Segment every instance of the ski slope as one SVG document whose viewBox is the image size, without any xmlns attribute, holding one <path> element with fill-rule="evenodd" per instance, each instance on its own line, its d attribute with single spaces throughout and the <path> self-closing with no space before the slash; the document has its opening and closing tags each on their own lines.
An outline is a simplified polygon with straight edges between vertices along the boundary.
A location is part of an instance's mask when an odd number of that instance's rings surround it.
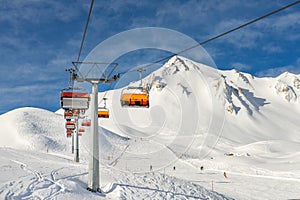
<svg viewBox="0 0 300 200">
<path fill-rule="evenodd" d="M 172 58 L 162 67 L 143 79 L 143 84 L 150 86 L 150 108 L 122 108 L 119 101 L 122 89 L 118 89 L 99 94 L 99 102 L 103 96 L 108 98 L 107 105 L 110 110 L 110 119 L 100 119 L 100 148 L 101 178 L 100 183 L 103 194 L 90 193 L 86 190 L 89 147 L 89 130 L 80 139 L 80 163 L 74 163 L 70 148 L 72 143 L 64 134 L 64 120 L 60 110 L 55 113 L 35 108 L 22 108 L 11 111 L 0 116 L 1 137 L 0 144 L 0 198 L 5 199 L 164 199 L 293 199 L 300 198 L 299 190 L 300 186 L 300 128 L 297 117 L 300 113 L 299 97 L 300 93 L 300 76 L 288 73 L 272 78 L 259 78 L 236 70 L 222 71 L 192 61 L 180 56 Z M 138 86 L 140 82 L 133 82 L 130 86 Z M 226 171 L 227 179 L 222 175 Z"/>
</svg>

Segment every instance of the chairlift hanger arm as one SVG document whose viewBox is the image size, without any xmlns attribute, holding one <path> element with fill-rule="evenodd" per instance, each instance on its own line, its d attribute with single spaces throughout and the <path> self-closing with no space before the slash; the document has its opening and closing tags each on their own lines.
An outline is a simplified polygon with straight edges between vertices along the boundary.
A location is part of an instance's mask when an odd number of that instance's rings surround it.
<svg viewBox="0 0 300 200">
<path fill-rule="evenodd" d="M 93 82 L 110 83 L 116 81 L 120 76 L 121 75 L 118 74 L 114 75 L 111 79 L 103 78 L 85 78 L 84 80 L 88 82 L 95 83 Z"/>
<path fill-rule="evenodd" d="M 107 77 L 110 77 L 117 67 L 118 65 L 118 63 L 113 63 L 114 67 Z"/>
<path fill-rule="evenodd" d="M 61 92 L 68 90 L 87 90 L 85 88 L 79 87 L 68 87 L 63 89 L 62 88 Z"/>
<path fill-rule="evenodd" d="M 147 70 L 145 67 L 140 67 L 142 68 L 134 69 L 124 72 L 119 73 L 122 74 L 137 72 L 141 72 L 140 73 Z"/>
<path fill-rule="evenodd" d="M 78 61 L 76 62 L 72 62 L 76 70 L 79 74 L 80 75 L 76 77 L 76 80 L 79 82 L 87 81 L 90 82 L 99 81 L 97 82 L 109 83 L 114 81 L 120 77 L 120 74 L 117 74 L 110 78 L 111 75 L 118 65 L 118 63 L 100 62 L 82 62 Z M 103 78 L 96 78 L 98 79 L 92 78 L 87 78 L 88 73 L 93 69 L 93 68 L 94 67 L 96 67 L 102 75 Z M 114 66 L 108 76 L 105 75 L 105 72 L 100 69 L 99 65 L 112 65 Z M 90 68 L 86 76 L 79 70 L 79 65 L 84 65 L 84 64 L 93 66 L 92 68 Z"/>
<path fill-rule="evenodd" d="M 141 68 L 137 68 L 139 69 L 135 70 L 141 73 L 144 71 L 146 71 L 146 69 L 142 67 Z"/>
</svg>

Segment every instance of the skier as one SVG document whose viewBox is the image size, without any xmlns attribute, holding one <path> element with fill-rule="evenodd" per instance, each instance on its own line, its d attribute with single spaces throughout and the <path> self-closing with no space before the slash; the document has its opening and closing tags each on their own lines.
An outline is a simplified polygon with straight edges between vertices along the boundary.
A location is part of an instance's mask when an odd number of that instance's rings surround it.
<svg viewBox="0 0 300 200">
<path fill-rule="evenodd" d="M 225 174 L 223 174 L 226 179 L 228 178 L 226 172 L 223 173 Z"/>
</svg>

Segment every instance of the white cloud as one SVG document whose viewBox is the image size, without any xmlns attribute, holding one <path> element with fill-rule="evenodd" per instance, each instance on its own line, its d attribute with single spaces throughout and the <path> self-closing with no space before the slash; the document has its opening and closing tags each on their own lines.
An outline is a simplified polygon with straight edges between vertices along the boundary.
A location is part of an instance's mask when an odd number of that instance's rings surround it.
<svg viewBox="0 0 300 200">
<path fill-rule="evenodd" d="M 273 38 L 274 37 L 278 37 L 284 40 L 296 40 L 300 39 L 299 33 L 300 29 L 300 13 L 298 12 L 290 12 L 283 14 L 279 15 L 275 15 L 261 21 L 254 25 L 257 27 L 257 28 L 269 34 L 265 34 L 267 39 L 272 33 Z"/>
<path fill-rule="evenodd" d="M 289 65 L 278 67 L 274 67 L 269 69 L 263 70 L 260 71 L 256 73 L 256 76 L 261 77 L 275 77 L 285 72 L 288 72 L 296 74 L 300 74 L 300 57 L 296 59 L 294 63 Z"/>
<path fill-rule="evenodd" d="M 298 66 L 293 65 L 289 65 L 287 66 L 279 67 L 275 68 L 271 68 L 266 70 L 263 70 L 257 73 L 256 72 L 256 76 L 261 77 L 276 77 L 281 74 L 285 72 L 288 72 L 296 74 L 300 74 L 300 67 Z"/>
<path fill-rule="evenodd" d="M 294 41 L 300 39 L 300 35 L 298 34 L 300 30 L 300 12 L 290 12 L 290 10 L 286 10 L 285 12 L 275 15 L 269 17 L 234 32 L 217 40 L 220 42 L 224 42 L 232 44 L 239 48 L 248 48 L 259 47 L 263 42 L 266 47 L 263 47 L 263 50 L 272 53 L 277 53 L 282 51 L 281 47 L 271 42 L 273 40 L 287 40 Z M 221 20 L 215 27 L 214 34 L 216 35 L 237 27 L 263 14 L 261 14 L 248 19 L 244 19 L 244 17 L 239 18 L 227 19 Z M 255 12 L 254 7 L 249 10 Z M 262 13 L 265 14 L 266 10 Z M 278 5 L 278 9 L 281 5 Z"/>
<path fill-rule="evenodd" d="M 55 107 L 56 104 L 58 109 L 59 107 L 59 84 L 55 83 L 53 84 L 36 84 L 30 85 L 12 86 L 6 85 L 8 86 L 2 86 L 0 92 L 0 96 L 2 97 L 0 100 L 0 113 L 12 108 L 26 106 L 38 106 L 38 105 L 46 107 L 48 106 Z M 57 95 L 56 99 L 55 95 Z"/>
<path fill-rule="evenodd" d="M 296 61 L 296 66 L 300 68 L 300 59 L 299 57 Z"/>
<path fill-rule="evenodd" d="M 250 67 L 249 65 L 238 62 L 234 62 L 236 63 L 232 63 L 231 65 L 234 69 L 243 70 L 247 70 L 251 69 L 251 65 Z"/>
<path fill-rule="evenodd" d="M 219 42 L 224 42 L 232 44 L 237 47 L 240 48 L 252 48 L 257 46 L 257 42 L 260 38 L 264 37 L 264 34 L 260 31 L 252 27 L 247 27 L 242 29 L 241 29 L 231 33 L 217 40 Z M 223 21 L 218 24 L 215 29 L 215 35 L 228 31 L 241 25 L 245 23 L 247 21 L 243 20 L 232 19 L 232 20 Z"/>
<path fill-rule="evenodd" d="M 292 12 L 294 13 L 289 13 L 278 16 L 274 16 L 273 18 L 266 19 L 262 24 L 261 22 L 261 26 L 266 26 L 274 29 L 281 32 L 287 30 L 295 28 L 298 28 L 300 24 L 300 13 L 298 12 Z"/>
<path fill-rule="evenodd" d="M 81 10 L 84 5 L 81 1 L 77 0 L 76 2 L 69 1 L 66 7 L 66 3 L 62 1 L 52 1 L 30 0 L 23 1 L 21 0 L 1 0 L 0 3 L 1 4 L 0 11 L 0 21 L 9 22 L 13 24 L 18 24 L 23 22 L 23 20 L 28 21 L 32 23 L 39 23 L 42 21 L 46 21 L 50 19 L 57 19 L 63 21 L 69 21 L 79 16 Z"/>
<path fill-rule="evenodd" d="M 270 43 L 262 46 L 262 50 L 270 53 L 279 53 L 283 52 L 283 50 L 279 45 L 275 45 L 275 44 Z"/>
</svg>

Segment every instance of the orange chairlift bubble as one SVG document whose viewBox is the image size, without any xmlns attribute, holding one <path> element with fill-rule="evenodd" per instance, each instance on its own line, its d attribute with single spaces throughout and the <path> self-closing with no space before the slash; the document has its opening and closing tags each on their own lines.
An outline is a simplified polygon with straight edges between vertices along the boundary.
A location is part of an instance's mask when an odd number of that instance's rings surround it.
<svg viewBox="0 0 300 200">
<path fill-rule="evenodd" d="M 69 133 L 73 133 L 73 130 L 71 129 L 67 129 L 66 132 Z"/>
<path fill-rule="evenodd" d="M 81 124 L 83 126 L 91 126 L 91 120 L 89 119 L 84 119 Z"/>
<path fill-rule="evenodd" d="M 84 128 L 79 128 L 79 130 L 78 131 L 82 133 L 86 131 L 85 130 Z"/>
<path fill-rule="evenodd" d="M 109 111 L 106 109 L 100 109 L 102 108 L 98 109 L 98 117 L 101 118 L 109 118 Z"/>
<path fill-rule="evenodd" d="M 73 113 L 69 111 L 68 111 L 64 113 L 64 117 L 67 119 L 73 117 Z"/>
<path fill-rule="evenodd" d="M 75 123 L 76 122 L 68 121 L 67 121 L 65 125 L 66 129 L 74 130 L 76 126 Z"/>
<path fill-rule="evenodd" d="M 75 81 L 77 77 L 76 71 L 77 70 L 69 68 L 71 69 L 66 69 L 70 74 L 67 88 L 61 90 L 60 96 L 60 100 L 61 108 L 63 108 L 65 110 L 73 109 L 86 110 L 89 108 L 90 96 L 88 92 L 82 92 L 86 90 L 86 89 L 78 87 L 74 87 L 74 81 Z"/>
<path fill-rule="evenodd" d="M 127 92 L 123 92 L 121 98 L 121 105 L 124 107 L 128 106 L 145 107 L 149 107 L 149 95 L 146 93 L 136 93 L 132 92 L 132 93 Z"/>
<path fill-rule="evenodd" d="M 90 95 L 88 93 L 82 92 L 62 92 L 61 94 L 61 98 L 86 98 L 90 99 Z"/>
<path fill-rule="evenodd" d="M 65 109 L 78 109 L 85 110 L 89 108 L 89 105 L 90 97 L 89 93 L 83 92 L 77 92 L 71 91 L 73 92 L 66 91 L 62 91 L 61 94 L 60 98 L 61 108 Z"/>
<path fill-rule="evenodd" d="M 72 133 L 67 133 L 67 138 L 72 137 Z"/>
<path fill-rule="evenodd" d="M 69 129 L 66 130 L 67 136 L 68 137 L 72 137 L 73 130 Z"/>
<path fill-rule="evenodd" d="M 106 108 L 106 102 L 107 98 L 104 97 L 103 99 L 104 103 L 104 106 L 103 107 L 99 107 L 98 110 L 98 118 L 109 118 L 109 109 Z"/>
<path fill-rule="evenodd" d="M 82 136 L 83 134 L 84 131 L 85 133 L 85 129 L 83 128 L 79 128 L 78 131 L 78 136 Z"/>
<path fill-rule="evenodd" d="M 69 121 L 74 118 L 73 113 L 74 112 L 70 109 L 66 109 L 64 113 L 64 118 L 68 121 Z"/>
<path fill-rule="evenodd" d="M 124 107 L 131 107 L 129 106 L 136 107 L 149 107 L 149 86 L 147 85 L 143 87 L 142 78 L 142 71 L 146 71 L 145 70 L 144 68 L 140 68 L 136 70 L 140 73 L 140 85 L 138 86 L 130 86 L 126 88 L 123 89 L 121 93 L 121 106 Z"/>
</svg>

